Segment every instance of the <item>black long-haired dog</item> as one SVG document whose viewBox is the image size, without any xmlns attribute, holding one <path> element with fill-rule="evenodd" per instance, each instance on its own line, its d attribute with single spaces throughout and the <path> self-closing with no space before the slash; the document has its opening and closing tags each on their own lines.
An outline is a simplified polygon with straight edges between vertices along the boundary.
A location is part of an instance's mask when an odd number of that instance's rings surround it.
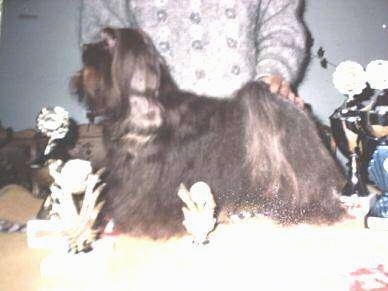
<svg viewBox="0 0 388 291">
<path fill-rule="evenodd" d="M 111 217 L 120 229 L 133 235 L 146 235 L 155 238 L 165 238 L 183 231 L 182 203 L 177 194 L 180 183 L 190 185 L 200 180 L 207 182 L 215 195 L 219 218 L 244 210 L 264 214 L 281 223 L 296 223 L 300 222 L 329 223 L 339 219 L 345 214 L 338 199 L 339 189 L 343 187 L 344 177 L 318 136 L 315 125 L 307 115 L 290 103 L 270 93 L 266 85 L 259 82 L 251 82 L 242 87 L 232 99 L 212 99 L 179 90 L 168 73 L 167 67 L 148 36 L 136 29 L 104 29 L 101 42 L 85 45 L 83 53 L 83 67 L 72 79 L 71 83 L 75 92 L 87 106 L 92 115 L 102 115 L 108 152 L 107 159 L 108 174 L 104 215 Z"/>
</svg>

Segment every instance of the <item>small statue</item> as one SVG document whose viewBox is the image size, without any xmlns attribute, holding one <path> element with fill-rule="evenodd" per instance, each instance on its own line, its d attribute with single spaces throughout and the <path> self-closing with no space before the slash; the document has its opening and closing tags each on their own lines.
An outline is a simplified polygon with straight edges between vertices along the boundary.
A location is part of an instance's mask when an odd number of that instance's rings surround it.
<svg viewBox="0 0 388 291">
<path fill-rule="evenodd" d="M 93 229 L 97 216 L 103 205 L 103 201 L 98 201 L 99 196 L 105 185 L 100 183 L 100 177 L 104 170 L 103 169 L 93 173 L 89 161 L 81 160 L 71 160 L 62 165 L 62 161 L 58 160 L 49 164 L 50 172 L 54 179 L 54 181 L 50 188 L 51 193 L 48 198 L 50 202 L 51 208 L 49 215 L 49 220 L 43 220 L 50 224 L 50 222 L 58 226 L 60 234 L 67 243 L 69 252 L 76 253 L 91 250 L 93 241 L 97 238 L 98 230 Z M 75 200 L 75 196 L 83 195 L 83 198 Z M 39 230 L 33 230 L 33 235 L 40 231 Z"/>
<path fill-rule="evenodd" d="M 188 191 L 185 185 L 181 184 L 177 194 L 186 205 L 182 209 L 184 216 L 183 224 L 188 232 L 193 236 L 193 243 L 198 244 L 202 244 L 206 243 L 208 235 L 214 228 L 216 221 L 214 217 L 214 211 L 216 206 L 213 195 L 209 186 L 204 182 L 197 182 L 191 186 L 190 190 Z"/>
<path fill-rule="evenodd" d="M 67 111 L 61 107 L 57 106 L 53 108 L 43 108 L 38 115 L 36 122 L 38 130 L 44 135 L 48 137 L 49 139 L 48 143 L 43 154 L 47 156 L 51 152 L 55 145 L 56 140 L 64 138 L 69 131 L 70 121 L 69 115 Z"/>
<path fill-rule="evenodd" d="M 65 162 L 59 159 L 48 160 L 48 170 L 50 175 L 53 179 L 50 189 L 50 193 L 45 202 L 43 208 L 49 210 L 47 217 L 48 219 L 27 222 L 27 233 L 30 246 L 45 246 L 50 245 L 50 238 L 52 243 L 60 241 L 68 248 L 69 252 L 76 253 L 90 250 L 99 232 L 93 228 L 98 215 L 104 202 L 98 199 L 105 185 L 101 183 L 100 176 L 104 173 L 104 168 L 94 173 L 90 161 L 76 159 L 72 159 Z M 37 118 L 37 128 L 50 139 L 43 154 L 47 157 L 53 150 L 56 145 L 55 141 L 64 138 L 69 130 L 69 115 L 62 107 L 56 107 L 52 108 L 43 108 Z M 39 232 L 45 233 L 48 232 L 46 236 L 43 234 L 39 239 Z"/>
</svg>

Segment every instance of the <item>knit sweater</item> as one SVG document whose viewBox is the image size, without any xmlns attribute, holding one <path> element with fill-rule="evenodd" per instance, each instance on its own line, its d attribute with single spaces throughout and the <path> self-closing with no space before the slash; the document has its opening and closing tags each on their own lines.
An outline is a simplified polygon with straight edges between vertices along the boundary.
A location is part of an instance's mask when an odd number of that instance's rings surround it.
<svg viewBox="0 0 388 291">
<path fill-rule="evenodd" d="M 299 14 L 300 0 L 294 0 L 120 0 L 83 0 L 81 26 L 81 42 L 86 43 L 98 40 L 100 29 L 107 26 L 114 27 L 140 27 L 150 35 L 160 53 L 165 59 L 176 82 L 181 89 L 216 97 L 229 97 L 246 82 L 267 75 L 280 75 L 292 84 L 296 80 L 305 57 L 306 41 L 305 29 Z"/>
</svg>

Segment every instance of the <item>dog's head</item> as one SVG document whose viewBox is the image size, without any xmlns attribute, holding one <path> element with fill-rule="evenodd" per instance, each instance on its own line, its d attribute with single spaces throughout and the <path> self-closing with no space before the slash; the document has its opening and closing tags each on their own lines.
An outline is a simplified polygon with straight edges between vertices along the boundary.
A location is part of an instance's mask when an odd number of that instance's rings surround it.
<svg viewBox="0 0 388 291">
<path fill-rule="evenodd" d="M 140 30 L 134 29 L 117 29 L 105 28 L 101 34 L 101 41 L 94 43 L 84 45 L 82 56 L 83 68 L 74 76 L 73 76 L 70 83 L 71 89 L 88 108 L 91 117 L 102 115 L 128 116 L 131 107 L 131 103 L 138 103 L 137 97 L 152 99 L 157 98 L 161 90 L 170 90 L 176 87 L 168 73 L 167 67 L 148 36 Z"/>
</svg>

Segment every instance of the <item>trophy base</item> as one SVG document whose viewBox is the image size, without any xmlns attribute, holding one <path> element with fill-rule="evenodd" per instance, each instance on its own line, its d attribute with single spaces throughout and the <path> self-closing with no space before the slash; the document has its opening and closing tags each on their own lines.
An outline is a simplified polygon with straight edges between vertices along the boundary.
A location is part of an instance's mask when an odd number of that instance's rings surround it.
<svg viewBox="0 0 388 291">
<path fill-rule="evenodd" d="M 366 218 L 366 228 L 375 230 L 388 231 L 388 219 L 380 217 L 369 216 L 367 217 Z"/>
<path fill-rule="evenodd" d="M 360 197 L 365 197 L 369 195 L 369 192 L 365 184 L 363 183 L 360 180 L 355 184 L 350 181 L 348 181 L 344 187 L 341 192 L 342 195 L 347 196 L 351 196 L 355 194 Z"/>
<path fill-rule="evenodd" d="M 372 206 L 371 205 L 370 215 L 373 217 L 384 218 L 388 218 L 388 193 L 384 193 L 382 194 L 377 196 L 376 200 Z"/>
</svg>

